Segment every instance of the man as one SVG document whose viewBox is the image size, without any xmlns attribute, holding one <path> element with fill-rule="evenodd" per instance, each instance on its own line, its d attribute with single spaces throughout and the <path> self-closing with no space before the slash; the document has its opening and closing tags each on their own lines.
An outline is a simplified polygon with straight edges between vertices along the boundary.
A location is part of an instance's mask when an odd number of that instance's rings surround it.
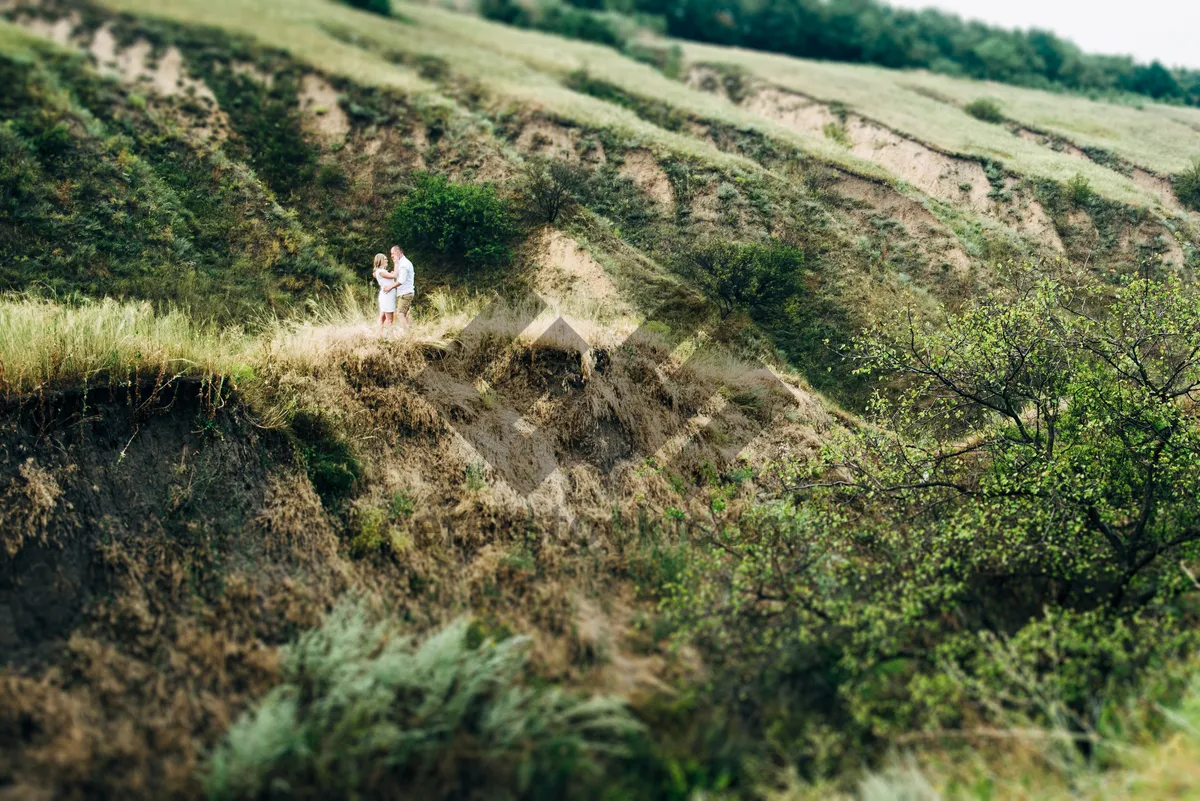
<svg viewBox="0 0 1200 801">
<path fill-rule="evenodd" d="M 391 249 L 391 255 L 394 265 L 395 280 L 399 295 L 397 299 L 396 310 L 397 317 L 403 321 L 403 328 L 411 328 L 411 308 L 415 292 L 415 273 L 413 263 L 406 258 L 400 246 L 394 245 Z"/>
</svg>

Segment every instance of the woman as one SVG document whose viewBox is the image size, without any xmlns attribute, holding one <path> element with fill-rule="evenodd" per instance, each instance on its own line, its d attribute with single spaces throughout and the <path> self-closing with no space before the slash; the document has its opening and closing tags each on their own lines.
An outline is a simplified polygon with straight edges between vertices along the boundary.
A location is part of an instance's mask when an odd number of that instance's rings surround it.
<svg viewBox="0 0 1200 801">
<path fill-rule="evenodd" d="M 393 325 L 396 308 L 396 289 L 400 284 L 395 281 L 396 273 L 387 271 L 388 259 L 384 254 L 380 253 L 374 257 L 373 275 L 380 287 L 378 298 L 379 308 L 379 324 L 381 331 L 385 326 L 390 329 Z"/>
</svg>

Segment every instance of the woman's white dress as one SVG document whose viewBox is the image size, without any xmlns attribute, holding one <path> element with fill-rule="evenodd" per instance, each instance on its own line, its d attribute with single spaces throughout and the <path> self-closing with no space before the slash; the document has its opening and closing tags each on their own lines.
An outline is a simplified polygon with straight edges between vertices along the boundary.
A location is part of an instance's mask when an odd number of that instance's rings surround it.
<svg viewBox="0 0 1200 801">
<path fill-rule="evenodd" d="M 383 276 L 383 271 L 376 271 L 375 276 L 380 287 L 379 297 L 379 308 L 381 313 L 394 313 L 396 309 L 397 293 L 396 288 L 385 292 L 383 288 L 394 281 Z"/>
</svg>

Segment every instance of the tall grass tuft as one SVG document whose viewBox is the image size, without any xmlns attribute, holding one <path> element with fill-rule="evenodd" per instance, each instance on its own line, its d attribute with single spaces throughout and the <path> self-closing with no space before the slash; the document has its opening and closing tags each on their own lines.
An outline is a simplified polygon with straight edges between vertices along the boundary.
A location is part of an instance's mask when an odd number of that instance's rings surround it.
<svg viewBox="0 0 1200 801">
<path fill-rule="evenodd" d="M 581 699 L 558 688 L 534 688 L 525 683 L 528 640 L 523 637 L 472 645 L 468 621 L 458 620 L 419 643 L 384 623 L 371 623 L 361 607 L 343 603 L 320 628 L 302 635 L 283 655 L 283 683 L 236 723 L 211 758 L 205 780 L 207 795 L 216 801 L 267 797 L 285 788 L 288 797 L 541 798 L 586 797 L 606 758 L 623 755 L 625 742 L 640 728 L 619 700 L 604 698 Z"/>
<path fill-rule="evenodd" d="M 237 329 L 218 330 L 176 310 L 157 313 L 149 303 L 129 303 L 110 299 L 65 303 L 29 296 L 0 298 L 0 398 L 95 382 L 117 383 L 142 377 L 237 373 L 247 350 L 248 339 Z"/>
</svg>

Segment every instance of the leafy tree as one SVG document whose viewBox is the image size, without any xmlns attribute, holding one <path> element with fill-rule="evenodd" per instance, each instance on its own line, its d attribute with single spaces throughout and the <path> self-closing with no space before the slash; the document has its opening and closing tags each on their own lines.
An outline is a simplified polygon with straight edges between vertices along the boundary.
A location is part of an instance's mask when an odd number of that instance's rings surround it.
<svg viewBox="0 0 1200 801">
<path fill-rule="evenodd" d="M 459 184 L 440 176 L 424 176 L 390 217 L 391 231 L 396 241 L 413 252 L 441 259 L 454 266 L 488 269 L 507 265 L 512 259 L 511 243 L 518 235 L 518 228 L 512 214 L 491 185 Z"/>
<path fill-rule="evenodd" d="M 1013 292 L 976 301 L 937 326 L 902 309 L 882 322 L 855 350 L 865 370 L 888 377 L 894 390 L 878 396 L 868 425 L 834 436 L 820 458 L 799 461 L 781 475 L 792 501 L 756 505 L 736 519 L 698 526 L 691 561 L 669 590 L 666 608 L 676 625 L 718 664 L 714 703 L 737 704 L 741 725 L 766 731 L 789 758 L 802 761 L 821 732 L 838 732 L 824 745 L 826 755 L 861 746 L 880 732 L 963 723 L 965 715 L 993 716 L 1018 709 L 1032 717 L 1064 714 L 1084 726 L 1105 713 L 1097 698 L 1116 698 L 1163 657 L 1187 652 L 1197 641 L 1181 594 L 1195 587 L 1178 565 L 1200 556 L 1200 421 L 1192 411 L 1200 385 L 1200 293 L 1176 280 L 1080 285 L 1022 273 Z M 1014 671 L 1029 681 L 1014 687 Z M 737 663 L 719 658 L 737 652 Z"/>
<path fill-rule="evenodd" d="M 791 246 L 771 243 L 737 243 L 718 242 L 705 245 L 690 254 L 684 266 L 685 272 L 698 288 L 719 305 L 723 317 L 727 317 L 736 311 L 750 311 L 757 307 L 779 304 L 792 295 L 797 286 L 797 278 L 805 263 L 803 252 Z"/>
<path fill-rule="evenodd" d="M 523 172 L 521 191 L 528 215 L 538 222 L 551 224 L 572 211 L 577 204 L 577 199 L 583 191 L 589 176 L 586 169 L 562 159 L 535 158 L 528 161 Z"/>
</svg>

